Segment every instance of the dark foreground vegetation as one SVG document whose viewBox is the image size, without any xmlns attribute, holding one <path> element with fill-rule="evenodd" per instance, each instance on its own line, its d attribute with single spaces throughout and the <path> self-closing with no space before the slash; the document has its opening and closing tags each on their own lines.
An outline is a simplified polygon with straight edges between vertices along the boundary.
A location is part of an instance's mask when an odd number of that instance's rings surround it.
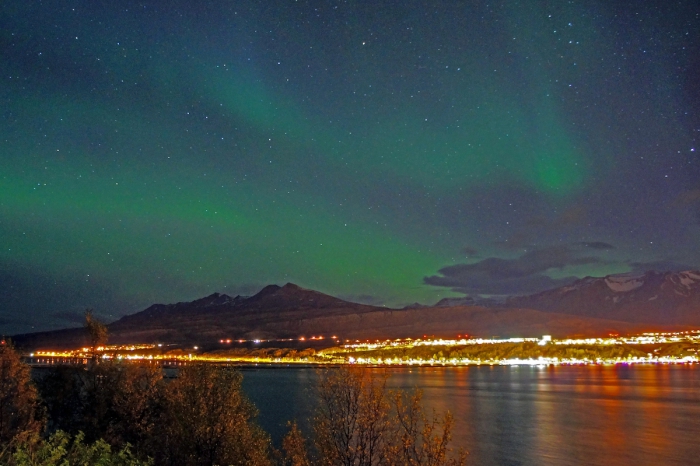
<svg viewBox="0 0 700 466">
<path fill-rule="evenodd" d="M 86 366 L 56 366 L 33 381 L 28 366 L 24 365 L 11 345 L 3 343 L 0 347 L 0 464 L 5 465 L 245 465 L 333 466 L 338 465 L 464 465 L 464 453 L 450 451 L 452 419 L 449 413 L 427 415 L 421 404 L 421 394 L 386 390 L 387 375 L 380 371 L 355 367 L 329 368 L 321 371 L 316 392 L 318 403 L 310 438 L 305 438 L 295 422 L 291 422 L 280 452 L 272 447 L 269 435 L 256 424 L 257 410 L 241 391 L 242 374 L 230 368 L 203 364 L 182 367 L 176 379 L 165 379 L 161 368 L 152 365 L 101 363 L 96 359 Z"/>
</svg>

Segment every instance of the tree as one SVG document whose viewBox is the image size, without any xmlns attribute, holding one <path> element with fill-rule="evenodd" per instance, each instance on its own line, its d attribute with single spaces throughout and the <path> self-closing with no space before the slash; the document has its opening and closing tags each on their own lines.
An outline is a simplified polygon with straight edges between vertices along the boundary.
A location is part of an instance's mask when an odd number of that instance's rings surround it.
<svg viewBox="0 0 700 466">
<path fill-rule="evenodd" d="M 284 459 L 283 464 L 286 466 L 311 466 L 311 463 L 308 457 L 306 442 L 296 422 L 288 422 L 289 431 L 283 439 L 282 446 L 284 453 Z"/>
<path fill-rule="evenodd" d="M 92 356 L 95 361 L 98 357 L 97 354 L 98 348 L 104 346 L 108 339 L 108 330 L 106 326 L 96 318 L 94 317 L 92 308 L 85 311 L 85 328 L 87 329 L 89 336 Z"/>
<path fill-rule="evenodd" d="M 162 368 L 158 365 L 124 364 L 118 367 L 114 379 L 115 392 L 111 400 L 111 408 L 114 414 L 112 422 L 108 426 L 105 438 L 113 445 L 128 443 L 134 446 L 135 451 L 145 457 L 151 449 L 155 428 L 162 411 L 161 397 L 164 390 Z"/>
<path fill-rule="evenodd" d="M 422 391 L 418 390 L 412 393 L 399 390 L 390 392 L 392 410 L 395 414 L 396 428 L 392 432 L 393 437 L 390 443 L 390 451 L 387 457 L 387 464 L 398 466 L 431 466 L 436 465 L 455 466 L 464 465 L 466 453 L 460 449 L 456 458 L 449 458 L 452 425 L 453 419 L 450 413 L 446 412 L 441 420 L 434 411 L 431 419 L 426 415 L 422 406 Z"/>
<path fill-rule="evenodd" d="M 63 365 L 59 365 L 52 368 L 42 377 L 37 380 L 37 385 L 42 402 L 46 410 L 49 431 L 62 430 L 75 434 L 84 428 L 83 422 L 84 418 L 83 414 L 86 410 L 83 399 L 81 372 L 85 371 L 84 367 Z"/>
<path fill-rule="evenodd" d="M 189 466 L 212 465 L 216 464 L 262 466 L 270 465 L 270 438 L 254 421 L 257 411 L 241 391 L 241 374 L 232 369 L 205 364 L 181 367 L 178 378 L 168 384 L 163 396 L 163 417 L 156 436 L 161 442 L 156 449 L 156 463 Z"/>
<path fill-rule="evenodd" d="M 93 442 L 102 439 L 115 447 L 128 443 L 134 446 L 134 451 L 144 457 L 148 454 L 155 424 L 159 419 L 162 405 L 161 398 L 163 381 L 162 370 L 159 366 L 112 362 L 87 366 L 56 366 L 46 373 L 37 383 L 49 420 L 49 431 L 60 429 L 73 436 L 83 431 L 86 441 Z"/>
<path fill-rule="evenodd" d="M 319 452 L 321 464 L 329 466 L 372 466 L 381 464 L 387 449 L 387 436 L 390 426 L 388 413 L 389 407 L 386 395 L 386 372 L 380 373 L 360 367 L 347 367 L 322 371 L 318 389 L 318 394 L 320 405 L 314 423 L 316 446 Z"/>
<path fill-rule="evenodd" d="M 29 366 L 22 362 L 18 353 L 10 342 L 3 340 L 0 344 L 0 444 L 6 445 L 17 435 L 24 432 L 41 432 L 43 423 L 39 405 L 37 392 L 31 379 Z"/>
<path fill-rule="evenodd" d="M 442 418 L 433 413 L 432 419 L 426 416 L 422 407 L 422 393 L 418 391 L 412 394 L 401 391 L 390 391 L 386 389 L 387 373 L 364 367 L 345 366 L 321 371 L 318 389 L 319 407 L 314 422 L 315 445 L 317 450 L 319 464 L 325 466 L 397 466 L 401 465 L 428 466 L 458 466 L 464 464 L 465 454 L 460 450 L 456 458 L 449 458 L 451 436 L 452 418 L 448 411 Z M 296 435 L 291 430 L 288 436 L 290 444 Z"/>
</svg>

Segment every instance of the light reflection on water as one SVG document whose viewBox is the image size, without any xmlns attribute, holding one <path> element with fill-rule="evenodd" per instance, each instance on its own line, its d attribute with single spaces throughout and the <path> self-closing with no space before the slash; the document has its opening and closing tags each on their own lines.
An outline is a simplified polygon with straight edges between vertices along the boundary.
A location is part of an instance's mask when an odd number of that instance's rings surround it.
<svg viewBox="0 0 700 466">
<path fill-rule="evenodd" d="M 469 464 L 486 465 L 677 465 L 700 464 L 700 366 L 638 366 L 529 367 L 435 367 L 391 369 L 390 386 L 396 388 L 422 388 L 425 405 L 438 411 L 450 410 L 455 418 L 453 444 L 469 450 Z M 278 446 L 287 420 L 308 418 L 314 408 L 309 392 L 316 379 L 314 368 L 244 370 L 244 387 L 261 411 L 260 423 L 270 432 Z"/>
</svg>

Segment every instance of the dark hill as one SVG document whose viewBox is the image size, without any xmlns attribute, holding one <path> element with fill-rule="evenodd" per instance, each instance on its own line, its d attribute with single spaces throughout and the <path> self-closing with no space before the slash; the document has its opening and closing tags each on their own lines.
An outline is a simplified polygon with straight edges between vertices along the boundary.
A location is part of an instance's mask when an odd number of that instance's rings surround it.
<svg viewBox="0 0 700 466">
<path fill-rule="evenodd" d="M 506 303 L 507 307 L 524 308 L 588 317 L 612 319 L 625 322 L 638 323 L 644 322 L 665 325 L 700 325 L 700 271 L 670 272 L 656 272 L 652 271 L 642 274 L 629 274 L 611 275 L 600 278 L 587 277 L 577 281 L 570 285 L 528 296 L 510 298 Z"/>
<path fill-rule="evenodd" d="M 146 328 L 169 327 L 185 322 L 191 325 L 207 327 L 212 325 L 233 328 L 241 327 L 241 331 L 253 324 L 258 325 L 277 321 L 281 319 L 305 319 L 352 313 L 364 313 L 378 310 L 382 308 L 348 302 L 319 292 L 302 288 L 294 284 L 289 283 L 281 287 L 274 285 L 268 285 L 252 297 L 244 297 L 238 296 L 234 298 L 216 293 L 198 300 L 170 305 L 156 304 L 141 312 L 120 319 L 109 326 L 111 332 L 123 333 L 132 329 L 141 330 Z"/>
<path fill-rule="evenodd" d="M 108 325 L 111 344 L 144 343 L 159 342 L 181 344 L 213 345 L 221 339 L 272 339 L 308 337 L 314 335 L 337 336 L 344 339 L 390 338 L 419 337 L 426 334 L 444 337 L 453 337 L 458 334 L 510 337 L 515 336 L 540 336 L 547 333 L 556 336 L 595 336 L 614 332 L 623 333 L 654 329 L 649 325 L 517 308 L 454 305 L 450 306 L 391 309 L 348 302 L 316 291 L 304 289 L 292 283 L 281 287 L 271 284 L 252 297 L 233 297 L 217 293 L 194 301 L 171 304 L 155 304 L 143 311 L 122 318 Z M 58 331 L 19 335 L 14 338 L 18 345 L 28 349 L 84 346 L 87 342 L 84 329 L 69 329 Z"/>
</svg>

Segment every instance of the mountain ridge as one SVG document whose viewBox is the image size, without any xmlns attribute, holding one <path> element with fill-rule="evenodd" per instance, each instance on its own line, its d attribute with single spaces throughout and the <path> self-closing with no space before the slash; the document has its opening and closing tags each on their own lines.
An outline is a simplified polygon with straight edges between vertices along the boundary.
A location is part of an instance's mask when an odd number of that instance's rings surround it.
<svg viewBox="0 0 700 466">
<path fill-rule="evenodd" d="M 679 272 L 663 272 L 649 271 L 637 274 L 632 273 L 608 275 L 604 277 L 584 277 L 571 284 L 530 295 L 507 298 L 505 306 L 515 308 L 528 308 L 548 312 L 554 312 L 587 317 L 608 318 L 628 322 L 646 322 L 656 324 L 685 324 L 700 325 L 700 271 L 690 270 Z"/>
<path fill-rule="evenodd" d="M 448 338 L 458 333 L 485 336 L 539 336 L 546 333 L 561 336 L 598 336 L 613 332 L 618 333 L 678 329 L 689 329 L 691 325 L 700 325 L 700 272 L 691 271 L 676 274 L 670 273 L 648 272 L 640 276 L 585 277 L 570 285 L 532 295 L 510 298 L 504 303 L 488 300 L 472 301 L 459 298 L 444 300 L 433 306 L 413 306 L 397 309 L 354 303 L 290 283 L 283 286 L 268 285 L 252 296 L 234 296 L 216 293 L 188 302 L 152 305 L 142 311 L 123 317 L 108 325 L 111 344 L 126 344 L 162 342 L 180 344 L 216 342 L 222 339 L 297 339 L 302 336 L 329 334 L 351 339 L 420 337 L 426 333 Z M 83 329 L 66 329 L 15 336 L 15 341 L 24 347 L 84 345 L 86 340 Z M 648 308 L 638 309 L 640 300 L 651 297 L 654 292 L 656 297 Z"/>
</svg>

